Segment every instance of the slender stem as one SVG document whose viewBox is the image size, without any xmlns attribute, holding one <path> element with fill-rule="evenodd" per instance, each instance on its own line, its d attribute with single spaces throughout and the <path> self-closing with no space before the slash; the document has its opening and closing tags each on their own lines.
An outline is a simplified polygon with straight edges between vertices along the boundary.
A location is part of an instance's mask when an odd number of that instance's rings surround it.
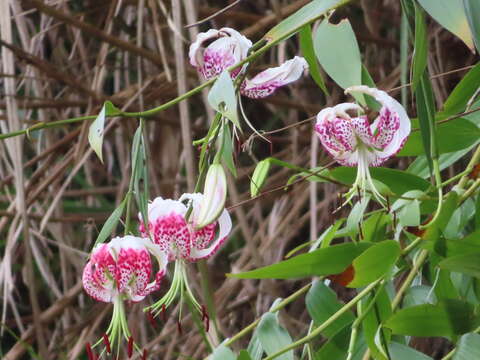
<svg viewBox="0 0 480 360">
<path fill-rule="evenodd" d="M 432 160 L 433 164 L 433 168 L 436 186 L 438 191 L 438 203 L 436 211 L 434 216 L 431 221 L 424 225 L 419 226 L 420 229 L 425 229 L 433 225 L 436 221 L 441 213 L 443 201 L 443 191 L 441 185 L 442 184 L 439 165 L 438 159 L 434 159 Z"/>
<path fill-rule="evenodd" d="M 465 174 L 459 182 L 457 186 L 458 187 L 462 189 L 464 188 L 468 180 L 468 175 L 473 169 L 476 164 L 480 162 L 480 144 L 476 149 L 474 153 L 467 166 L 466 170 L 469 170 L 467 174 Z"/>
<path fill-rule="evenodd" d="M 306 336 L 287 346 L 271 355 L 266 357 L 264 360 L 271 360 L 281 355 L 306 343 L 312 340 L 320 334 L 326 328 L 333 323 L 340 317 L 354 306 L 364 297 L 372 291 L 383 279 L 379 279 L 374 282 L 370 284 L 366 287 L 356 296 L 335 313 L 321 325 L 309 334 Z"/>
<path fill-rule="evenodd" d="M 410 272 L 405 280 L 402 284 L 393 301 L 392 302 L 392 311 L 394 311 L 400 304 L 404 294 L 414 279 L 424 262 L 427 258 L 429 254 L 427 250 L 422 250 L 419 255 Z"/>
<path fill-rule="evenodd" d="M 278 311 L 286 306 L 308 291 L 313 284 L 309 283 L 288 297 L 283 300 L 276 306 L 269 311 L 273 313 Z M 251 331 L 257 326 L 260 321 L 260 317 L 226 341 L 224 343 L 225 347 L 230 345 L 247 334 Z"/>
</svg>

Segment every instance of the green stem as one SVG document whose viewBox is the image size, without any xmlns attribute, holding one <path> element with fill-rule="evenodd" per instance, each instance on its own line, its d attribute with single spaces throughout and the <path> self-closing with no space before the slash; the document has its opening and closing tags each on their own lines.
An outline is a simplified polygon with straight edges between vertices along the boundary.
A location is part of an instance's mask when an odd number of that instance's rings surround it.
<svg viewBox="0 0 480 360">
<path fill-rule="evenodd" d="M 436 186 L 438 191 L 438 203 L 436 211 L 434 216 L 431 221 L 424 225 L 419 226 L 420 229 L 425 229 L 433 225 L 436 221 L 441 213 L 443 201 L 443 191 L 441 185 L 442 184 L 439 165 L 438 159 L 434 159 L 432 160 L 433 164 L 433 168 Z"/>
<path fill-rule="evenodd" d="M 278 351 L 271 355 L 266 357 L 264 360 L 271 360 L 316 338 L 320 333 L 333 323 L 340 317 L 354 306 L 364 297 L 372 291 L 383 279 L 379 279 L 374 282 L 370 284 L 366 287 L 356 296 L 335 313 L 321 325 L 309 334 Z"/>
</svg>

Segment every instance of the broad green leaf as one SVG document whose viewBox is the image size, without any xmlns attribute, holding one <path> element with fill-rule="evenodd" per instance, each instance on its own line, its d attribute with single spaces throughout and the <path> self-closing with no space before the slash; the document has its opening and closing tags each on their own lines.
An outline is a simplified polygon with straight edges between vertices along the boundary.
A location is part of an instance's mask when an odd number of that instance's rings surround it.
<svg viewBox="0 0 480 360">
<path fill-rule="evenodd" d="M 415 286 L 411 286 L 407 291 L 405 296 L 403 300 L 403 307 L 410 307 L 418 305 L 422 305 L 426 303 L 433 303 L 437 301 L 435 294 L 430 286 L 422 285 Z"/>
<path fill-rule="evenodd" d="M 478 53 L 480 53 L 480 2 L 477 0 L 463 0 L 464 7 L 469 26 L 476 48 Z"/>
<path fill-rule="evenodd" d="M 364 236 L 363 241 L 372 242 L 377 242 L 385 240 L 386 229 L 388 224 L 392 221 L 390 215 L 383 212 L 379 212 L 372 215 L 365 220 L 362 225 L 362 231 Z"/>
<path fill-rule="evenodd" d="M 423 10 L 415 4 L 415 28 L 414 51 L 412 62 L 412 91 L 415 91 L 425 71 L 427 65 L 428 45 L 428 40 L 427 31 L 424 14 Z"/>
<path fill-rule="evenodd" d="M 391 342 L 389 345 L 389 353 L 392 360 L 433 360 L 432 358 L 406 345 L 401 344 L 396 342 Z"/>
<path fill-rule="evenodd" d="M 477 252 L 458 256 L 450 257 L 440 262 L 438 265 L 440 268 L 445 269 L 452 271 L 459 272 L 470 275 L 475 277 L 480 278 L 480 249 L 477 248 Z"/>
<path fill-rule="evenodd" d="M 332 10 L 348 2 L 347 0 L 314 0 L 304 6 L 296 12 L 285 19 L 272 28 L 264 35 L 264 39 L 270 42 L 282 39 L 286 39 L 287 37 L 292 35 L 299 30 L 305 25 L 311 23 Z"/>
<path fill-rule="evenodd" d="M 432 169 L 432 158 L 437 158 L 438 154 L 435 117 L 435 106 L 433 92 L 427 70 L 425 71 L 420 79 L 419 84 L 415 92 L 416 101 L 416 105 L 420 128 L 421 136 L 424 152 L 427 158 L 429 164 L 429 168 Z"/>
<path fill-rule="evenodd" d="M 418 0 L 424 9 L 439 23 L 445 28 L 454 34 L 464 42 L 469 48 L 473 50 L 474 46 L 471 33 L 469 27 L 463 5 L 462 0 Z"/>
<path fill-rule="evenodd" d="M 366 250 L 353 261 L 354 277 L 352 281 L 348 285 L 348 287 L 359 287 L 366 286 L 384 275 L 393 267 L 400 254 L 400 248 L 397 242 L 393 240 L 387 240 L 375 244 Z"/>
<path fill-rule="evenodd" d="M 271 163 L 269 157 L 259 162 L 256 167 L 252 176 L 250 184 L 250 192 L 252 198 L 257 196 L 259 192 L 266 180 Z"/>
<path fill-rule="evenodd" d="M 473 199 L 469 198 L 460 205 L 454 212 L 444 231 L 444 236 L 448 239 L 458 238 L 458 234 L 462 234 L 465 227 L 475 214 L 475 205 Z"/>
<path fill-rule="evenodd" d="M 252 360 L 252 359 L 249 354 L 246 350 L 241 350 L 239 353 L 239 357 L 238 355 L 237 360 Z"/>
<path fill-rule="evenodd" d="M 357 233 L 359 229 L 359 225 L 362 221 L 364 213 L 369 203 L 370 197 L 366 196 L 359 201 L 355 204 L 350 213 L 347 219 L 346 225 L 344 231 L 353 235 Z"/>
<path fill-rule="evenodd" d="M 237 99 L 233 82 L 228 71 L 225 69 L 215 82 L 208 94 L 208 102 L 214 109 L 230 120 L 239 130 L 240 127 L 237 109 Z"/>
<path fill-rule="evenodd" d="M 104 133 L 105 119 L 106 117 L 120 112 L 110 101 L 106 101 L 96 119 L 92 123 L 89 128 L 88 139 L 90 145 L 97 155 L 103 164 L 102 146 L 103 144 Z"/>
<path fill-rule="evenodd" d="M 340 86 L 344 89 L 354 85 L 358 85 L 362 83 L 362 67 L 360 51 L 358 45 L 355 34 L 347 18 L 336 24 L 330 23 L 328 19 L 324 19 L 318 28 L 314 36 L 314 47 L 317 58 L 323 68 L 332 79 Z M 364 97 L 362 94 L 351 93 L 363 104 L 365 104 Z"/>
<path fill-rule="evenodd" d="M 379 339 L 381 324 L 387 320 L 392 315 L 391 301 L 385 288 L 381 288 L 376 298 L 375 303 L 368 313 L 366 313 L 362 322 L 362 326 L 366 343 L 373 354 L 375 359 L 386 359 L 386 356 L 383 354 L 385 351 L 383 343 L 385 341 Z M 366 311 L 366 309 L 371 303 L 374 298 L 372 294 L 369 298 L 362 302 L 362 311 Z M 383 333 L 384 338 L 388 343 L 389 337 L 384 330 Z"/>
<path fill-rule="evenodd" d="M 443 123 L 437 125 L 436 131 L 438 144 L 438 150 L 439 154 L 448 153 L 464 149 L 469 147 L 478 142 L 480 135 L 480 129 L 475 124 L 468 120 L 461 118 L 457 118 L 457 119 Z M 424 150 L 422 144 L 422 136 L 419 131 L 413 131 L 410 135 L 403 149 L 399 152 L 398 156 L 414 156 L 424 154 Z"/>
<path fill-rule="evenodd" d="M 328 340 L 314 355 L 314 360 L 346 360 L 347 352 L 349 344 L 351 329 L 350 327 L 346 327 L 338 333 L 333 337 Z M 362 332 L 360 332 L 356 342 L 355 348 L 353 352 L 353 359 L 357 360 L 361 360 L 366 349 L 365 341 L 362 335 Z"/>
<path fill-rule="evenodd" d="M 337 299 L 336 293 L 328 287 L 321 281 L 315 281 L 315 282 L 308 292 L 305 300 L 307 309 L 316 326 L 320 325 L 340 309 L 342 305 Z M 321 333 L 328 338 L 331 338 L 345 327 L 353 322 L 355 318 L 351 312 L 346 312 Z"/>
<path fill-rule="evenodd" d="M 257 335 L 263 348 L 268 355 L 271 355 L 292 343 L 292 339 L 286 330 L 279 324 L 277 316 L 273 313 L 267 312 L 262 317 L 258 325 L 257 331 Z M 293 360 L 293 350 L 292 350 L 275 358 L 282 360 Z"/>
<path fill-rule="evenodd" d="M 112 233 L 118 224 L 123 213 L 126 203 L 126 197 L 114 211 L 113 211 L 104 224 L 95 242 L 94 247 L 98 244 L 105 242 L 106 239 L 111 236 Z"/>
<path fill-rule="evenodd" d="M 427 304 L 402 309 L 397 312 L 386 322 L 385 326 L 391 329 L 394 334 L 406 335 L 424 337 L 432 337 L 437 336 L 450 337 L 456 335 L 461 335 L 470 332 L 478 326 L 479 320 L 477 315 L 475 315 L 473 305 L 464 301 L 458 300 L 451 299 L 442 301 L 435 305 Z"/>
<path fill-rule="evenodd" d="M 419 177 L 400 170 L 380 167 L 370 168 L 370 172 L 373 179 L 381 181 L 391 189 L 395 194 L 402 194 L 410 190 L 418 189 L 419 190 L 426 190 L 430 185 L 430 183 Z M 347 167 L 338 167 L 324 174 L 331 177 L 346 184 L 353 184 L 356 176 L 357 168 Z"/>
<path fill-rule="evenodd" d="M 440 235 L 444 230 L 457 207 L 458 203 L 458 194 L 454 191 L 450 191 L 447 196 L 444 200 L 439 214 L 436 218 L 435 223 L 430 224 L 423 237 L 425 240 L 436 241 L 440 238 Z"/>
<path fill-rule="evenodd" d="M 470 98 L 473 96 L 480 86 L 480 61 L 473 68 L 468 71 L 462 79 L 455 87 L 445 102 L 443 106 L 443 113 L 447 115 L 454 115 L 464 111 Z M 453 1 L 459 1 L 457 0 L 450 0 Z"/>
<path fill-rule="evenodd" d="M 461 337 L 457 345 L 453 358 L 453 360 L 465 360 L 480 359 L 480 334 L 466 334 Z"/>
<path fill-rule="evenodd" d="M 256 279 L 268 278 L 281 279 L 285 279 L 336 274 L 343 272 L 352 262 L 352 260 L 362 253 L 370 245 L 366 243 L 345 243 L 343 244 L 335 245 L 325 248 L 318 249 L 309 253 L 296 256 L 287 260 L 271 265 L 243 273 L 233 274 L 227 274 L 228 277 Z"/>
<path fill-rule="evenodd" d="M 299 33 L 300 39 L 300 45 L 302 53 L 307 62 L 309 66 L 309 73 L 315 82 L 324 93 L 328 97 L 329 93 L 327 89 L 318 64 L 315 56 L 313 44 L 311 27 L 310 25 L 306 25 L 302 27 Z"/>
<path fill-rule="evenodd" d="M 209 360 L 236 360 L 236 355 L 229 348 L 222 344 L 221 344 L 214 350 L 212 354 L 209 358 Z"/>
</svg>

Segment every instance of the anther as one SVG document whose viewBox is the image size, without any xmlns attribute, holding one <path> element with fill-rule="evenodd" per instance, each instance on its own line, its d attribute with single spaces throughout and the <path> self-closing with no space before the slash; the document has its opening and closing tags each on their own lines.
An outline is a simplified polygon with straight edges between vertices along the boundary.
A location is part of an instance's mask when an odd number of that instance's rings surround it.
<svg viewBox="0 0 480 360">
<path fill-rule="evenodd" d="M 151 312 L 151 311 L 150 309 L 147 313 L 147 316 L 148 320 L 153 328 L 156 328 L 156 323 L 154 318 Z"/>
<path fill-rule="evenodd" d="M 93 352 L 91 346 L 89 342 L 87 342 L 86 345 L 86 349 L 87 355 L 89 360 L 96 360 L 96 357 Z"/>
<path fill-rule="evenodd" d="M 128 345 L 127 352 L 128 358 L 132 358 L 131 357 L 133 353 L 133 349 L 134 341 L 132 336 L 130 336 L 128 341 Z"/>
<path fill-rule="evenodd" d="M 103 335 L 103 341 L 105 345 L 106 351 L 108 354 L 111 353 L 111 347 L 109 339 L 107 334 L 105 332 Z"/>
<path fill-rule="evenodd" d="M 166 308 L 165 304 L 162 304 L 162 319 L 165 323 L 167 321 L 166 312 Z"/>
<path fill-rule="evenodd" d="M 177 322 L 177 330 L 180 336 L 181 334 L 182 336 L 182 332 L 183 334 L 181 323 L 179 319 Z"/>
<path fill-rule="evenodd" d="M 362 241 L 364 238 L 362 227 L 362 223 L 360 221 L 358 225 L 359 231 L 359 236 Z"/>
</svg>

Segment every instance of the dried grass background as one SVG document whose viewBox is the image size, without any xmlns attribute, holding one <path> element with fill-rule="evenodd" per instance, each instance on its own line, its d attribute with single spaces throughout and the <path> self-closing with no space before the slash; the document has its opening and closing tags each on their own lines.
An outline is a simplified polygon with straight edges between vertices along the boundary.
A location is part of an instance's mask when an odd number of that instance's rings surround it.
<svg viewBox="0 0 480 360">
<path fill-rule="evenodd" d="M 184 27 L 219 11 L 234 1 L 196 0 L 0 0 L 1 57 L 0 80 L 0 130 L 5 133 L 46 122 L 98 113 L 104 101 L 109 100 L 126 111 L 138 111 L 158 106 L 202 82 L 188 62 L 188 45 L 199 31 L 226 26 L 233 27 L 255 41 L 276 23 L 306 4 L 308 0 L 244 0 L 200 26 Z M 109 119 L 104 146 L 104 165 L 93 155 L 87 140 L 89 121 L 41 131 L 0 142 L 0 300 L 3 328 L 0 357 L 10 360 L 33 358 L 29 346 L 44 359 L 84 359 L 84 343 L 95 341 L 108 325 L 112 307 L 102 303 L 96 303 L 83 292 L 80 279 L 84 263 L 103 223 L 125 194 L 130 176 L 130 152 L 136 119 Z M 277 297 L 286 297 L 307 282 L 303 281 L 259 281 L 226 279 L 224 273 L 242 271 L 279 261 L 289 250 L 306 241 L 313 240 L 342 213 L 331 214 L 338 205 L 338 192 L 346 190 L 330 185 L 302 182 L 285 191 L 277 190 L 249 202 L 249 178 L 257 161 L 269 155 L 303 166 L 318 166 L 331 161 L 312 136 L 312 122 L 297 123 L 314 115 L 323 107 L 345 99 L 341 89 L 328 79 L 331 96 L 327 100 L 308 76 L 264 100 L 243 100 L 249 118 L 256 128 L 269 131 L 286 127 L 283 131 L 268 133 L 271 144 L 252 136 L 247 126 L 237 145 L 236 158 L 238 178 L 229 178 L 229 205 L 234 218 L 234 227 L 229 242 L 208 263 L 210 285 L 214 296 L 217 319 L 210 331 L 211 341 L 216 344 L 233 335 L 267 311 Z M 147 120 L 151 191 L 152 196 L 175 197 L 193 189 L 199 152 L 190 143 L 204 136 L 213 113 L 206 102 L 206 91 Z M 357 35 L 365 64 L 379 87 L 388 90 L 400 86 L 400 6 L 398 0 L 363 0 L 354 2 L 334 14 L 333 22 L 348 16 Z M 161 318 L 154 328 L 142 312 L 143 303 L 128 307 L 130 326 L 136 340 L 145 346 L 154 359 L 177 359 L 182 355 L 200 359 L 209 354 L 189 315 L 182 320 L 182 333 L 177 330 L 178 308 L 170 308 L 164 322 Z M 457 39 L 430 19 L 429 28 L 430 45 L 429 66 L 431 74 L 439 75 L 433 82 L 437 104 L 439 108 L 465 70 L 453 71 L 473 64 L 477 58 Z M 303 300 L 298 300 L 281 313 L 281 320 L 293 336 L 304 333 L 310 324 Z M 298 39 L 293 37 L 272 50 L 253 66 L 252 73 L 280 63 L 298 53 Z M 274 168 L 266 188 L 275 188 L 285 183 L 293 173 Z M 190 266 L 191 284 L 198 294 L 203 293 L 196 266 Z M 433 356 L 442 346 L 423 343 L 420 348 Z M 407 167 L 408 159 L 390 161 L 387 166 Z M 336 288 L 341 298 L 348 299 L 352 293 Z M 247 345 L 247 336 L 233 346 L 238 349 Z M 401 98 L 399 89 L 390 93 Z M 409 113 L 416 115 L 410 104 Z"/>
</svg>

